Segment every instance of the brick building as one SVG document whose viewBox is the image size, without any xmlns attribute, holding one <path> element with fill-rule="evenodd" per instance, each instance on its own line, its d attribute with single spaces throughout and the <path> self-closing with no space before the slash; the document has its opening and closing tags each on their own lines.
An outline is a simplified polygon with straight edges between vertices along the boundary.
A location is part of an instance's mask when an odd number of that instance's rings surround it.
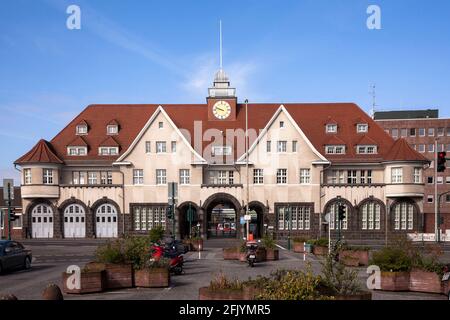
<svg viewBox="0 0 450 320">
<path fill-rule="evenodd" d="M 11 222 L 11 228 L 12 232 L 11 235 L 13 239 L 20 239 L 24 234 L 22 228 L 22 206 L 21 191 L 20 187 L 14 187 L 14 199 L 11 206 L 15 213 L 19 218 Z M 7 215 L 8 209 L 6 201 L 3 198 L 3 187 L 0 187 L 0 239 L 6 239 L 8 236 L 8 219 Z"/>
<path fill-rule="evenodd" d="M 438 145 L 437 152 L 445 151 L 449 153 L 450 158 L 450 119 L 439 118 L 439 110 L 410 110 L 403 111 L 376 112 L 374 116 L 376 122 L 380 125 L 395 139 L 404 138 L 411 146 L 411 147 L 429 159 L 431 162 L 430 166 L 424 171 L 425 193 L 424 200 L 425 231 L 428 233 L 434 233 L 435 227 L 435 187 L 435 140 L 438 139 Z M 438 174 L 436 181 L 438 185 L 438 194 L 450 191 L 450 161 L 447 161 L 447 171 Z M 441 213 L 444 223 L 440 226 L 443 231 L 450 229 L 450 195 L 446 195 L 441 201 Z"/>
</svg>

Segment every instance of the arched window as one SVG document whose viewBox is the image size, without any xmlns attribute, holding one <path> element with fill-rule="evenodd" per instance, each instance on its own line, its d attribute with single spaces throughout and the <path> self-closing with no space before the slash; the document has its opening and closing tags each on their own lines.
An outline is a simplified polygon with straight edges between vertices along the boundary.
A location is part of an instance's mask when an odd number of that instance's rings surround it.
<svg viewBox="0 0 450 320">
<path fill-rule="evenodd" d="M 330 228 L 331 230 L 338 229 L 339 227 L 338 212 L 339 202 L 335 201 L 337 202 L 335 202 L 328 206 L 327 214 L 329 214 L 330 218 Z M 347 230 L 348 228 L 349 219 L 350 211 L 350 207 L 345 203 L 342 204 L 346 207 L 346 212 L 345 219 L 341 221 L 341 230 Z"/>
<path fill-rule="evenodd" d="M 362 230 L 380 230 L 381 226 L 381 205 L 378 203 L 374 201 L 370 201 L 363 204 L 363 205 L 360 210 L 361 214 L 362 222 Z"/>
<path fill-rule="evenodd" d="M 405 201 L 396 203 L 393 208 L 394 220 L 394 230 L 413 230 L 414 222 L 414 204 Z"/>
</svg>

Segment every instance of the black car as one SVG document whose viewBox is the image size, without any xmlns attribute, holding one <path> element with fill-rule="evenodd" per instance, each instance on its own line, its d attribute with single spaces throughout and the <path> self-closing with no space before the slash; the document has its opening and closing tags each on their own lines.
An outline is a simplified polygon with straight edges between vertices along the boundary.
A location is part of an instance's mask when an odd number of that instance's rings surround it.
<svg viewBox="0 0 450 320">
<path fill-rule="evenodd" d="M 23 245 L 18 242 L 14 241 L 6 240 L 0 240 L 0 273 L 7 270 L 12 270 L 21 268 L 23 269 L 27 269 L 31 268 L 32 256 L 31 251 L 25 249 Z"/>
</svg>

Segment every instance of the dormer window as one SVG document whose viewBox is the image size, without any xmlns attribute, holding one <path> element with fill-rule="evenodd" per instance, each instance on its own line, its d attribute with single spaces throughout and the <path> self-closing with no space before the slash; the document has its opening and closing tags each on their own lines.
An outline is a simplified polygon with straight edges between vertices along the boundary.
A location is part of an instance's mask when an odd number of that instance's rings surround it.
<svg viewBox="0 0 450 320">
<path fill-rule="evenodd" d="M 88 128 L 86 124 L 79 124 L 78 126 L 77 124 L 76 130 L 76 134 L 79 135 L 86 135 L 88 132 Z"/>
<path fill-rule="evenodd" d="M 326 132 L 329 133 L 337 133 L 338 128 L 337 125 L 338 124 L 327 124 L 326 127 Z"/>
<path fill-rule="evenodd" d="M 327 145 L 325 148 L 326 154 L 345 154 L 346 150 L 345 149 L 345 145 Z"/>
<path fill-rule="evenodd" d="M 107 134 L 110 135 L 117 135 L 118 133 L 118 126 L 116 125 L 108 125 L 107 128 Z"/>
<path fill-rule="evenodd" d="M 368 131 L 368 124 L 357 124 L 357 133 L 367 133 Z"/>
<path fill-rule="evenodd" d="M 99 155 L 106 156 L 118 155 L 119 151 L 119 148 L 117 147 L 100 147 L 99 150 Z"/>
<path fill-rule="evenodd" d="M 357 146 L 357 153 L 360 154 L 376 154 L 377 152 L 377 146 L 375 145 L 361 145 Z"/>
<path fill-rule="evenodd" d="M 86 156 L 87 154 L 87 147 L 83 146 L 71 146 L 67 148 L 67 152 L 69 156 Z"/>
</svg>

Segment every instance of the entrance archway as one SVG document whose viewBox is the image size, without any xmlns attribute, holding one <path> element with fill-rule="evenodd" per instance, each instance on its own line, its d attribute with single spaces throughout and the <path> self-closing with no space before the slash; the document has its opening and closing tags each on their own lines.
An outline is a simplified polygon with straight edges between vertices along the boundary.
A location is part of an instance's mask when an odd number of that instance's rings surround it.
<svg viewBox="0 0 450 320">
<path fill-rule="evenodd" d="M 185 202 L 178 206 L 179 218 L 179 231 L 181 239 L 186 239 L 190 236 L 194 237 L 195 236 L 200 236 L 200 230 L 197 229 L 197 225 L 200 220 L 200 209 L 195 203 L 191 202 Z"/>
<path fill-rule="evenodd" d="M 206 222 L 207 238 L 236 238 L 238 234 L 240 226 L 239 223 L 239 219 L 241 207 L 237 199 L 230 195 L 225 193 L 220 193 L 212 196 L 207 199 L 203 207 L 206 213 Z"/>
<path fill-rule="evenodd" d="M 252 219 L 249 224 L 249 231 L 253 236 L 255 238 L 262 238 L 264 234 L 265 230 L 264 229 L 264 215 L 266 211 L 266 207 L 261 203 L 257 201 L 254 201 L 249 203 L 249 211 L 253 211 L 257 213 L 252 215 Z M 245 235 L 246 233 L 246 224 L 244 227 Z M 246 210 L 246 207 L 243 209 Z"/>
</svg>

